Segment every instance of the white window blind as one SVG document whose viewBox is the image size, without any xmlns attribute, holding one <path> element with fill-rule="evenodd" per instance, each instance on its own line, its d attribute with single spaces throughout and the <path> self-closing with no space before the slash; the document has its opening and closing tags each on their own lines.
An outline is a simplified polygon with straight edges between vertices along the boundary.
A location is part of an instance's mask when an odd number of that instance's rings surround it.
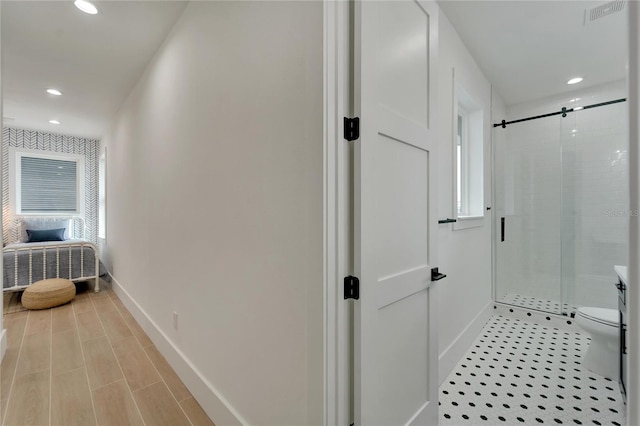
<svg viewBox="0 0 640 426">
<path fill-rule="evenodd" d="M 78 209 L 78 177 L 77 162 L 57 159 L 26 156 L 20 156 L 20 196 L 21 212 L 26 213 L 44 212 L 61 213 L 75 213 Z"/>
</svg>

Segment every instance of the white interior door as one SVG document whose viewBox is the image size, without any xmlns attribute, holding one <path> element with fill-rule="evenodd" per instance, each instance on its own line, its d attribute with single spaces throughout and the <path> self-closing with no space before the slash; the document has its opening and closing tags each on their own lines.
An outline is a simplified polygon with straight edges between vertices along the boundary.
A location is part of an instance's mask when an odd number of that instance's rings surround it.
<svg viewBox="0 0 640 426">
<path fill-rule="evenodd" d="M 360 119 L 360 137 L 355 144 L 354 192 L 355 228 L 354 244 L 356 273 L 360 279 L 360 299 L 355 302 L 354 335 L 354 425 L 374 425 L 437 424 L 437 343 L 435 325 L 435 299 L 431 287 L 431 267 L 435 252 L 433 226 L 436 222 L 434 206 L 435 136 L 433 125 L 434 95 L 432 69 L 435 65 L 437 28 L 437 8 L 433 2 L 400 0 L 394 1 L 364 1 L 356 1 L 354 31 L 354 80 L 355 110 Z"/>
</svg>

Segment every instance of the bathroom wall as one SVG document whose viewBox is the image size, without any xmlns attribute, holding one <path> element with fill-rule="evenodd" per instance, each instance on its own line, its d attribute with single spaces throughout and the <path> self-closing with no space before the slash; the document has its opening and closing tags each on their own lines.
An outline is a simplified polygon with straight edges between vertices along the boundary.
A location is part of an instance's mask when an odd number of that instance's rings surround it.
<svg viewBox="0 0 640 426">
<path fill-rule="evenodd" d="M 494 132 L 507 134 L 507 140 L 496 154 L 496 180 L 502 189 L 495 194 L 507 219 L 506 243 L 498 243 L 497 271 L 498 275 L 497 300 L 508 294 L 517 294 L 566 303 L 570 306 L 596 306 L 616 308 L 613 265 L 627 263 L 628 203 L 628 168 L 626 122 L 626 105 L 621 103 L 569 113 L 565 118 L 558 116 L 510 125 L 505 129 L 497 128 Z M 626 92 L 624 80 L 523 104 L 508 106 L 507 121 L 561 110 L 563 106 L 570 108 L 623 98 Z"/>
<path fill-rule="evenodd" d="M 492 210 L 484 210 L 484 218 L 477 220 L 479 226 L 461 229 L 451 224 L 438 224 L 438 265 L 447 278 L 436 283 L 439 311 L 438 321 L 440 362 L 440 380 L 444 379 L 459 360 L 492 313 L 492 287 L 491 248 Z M 438 97 L 439 144 L 438 149 L 438 218 L 454 218 L 455 197 L 454 174 L 456 169 L 454 153 L 455 143 L 453 118 L 454 114 L 454 85 L 458 84 L 483 108 L 484 206 L 491 206 L 491 156 L 490 152 L 492 87 L 470 54 L 447 17 L 441 12 L 439 20 Z M 499 95 L 494 93 L 494 101 L 500 105 Z"/>
</svg>

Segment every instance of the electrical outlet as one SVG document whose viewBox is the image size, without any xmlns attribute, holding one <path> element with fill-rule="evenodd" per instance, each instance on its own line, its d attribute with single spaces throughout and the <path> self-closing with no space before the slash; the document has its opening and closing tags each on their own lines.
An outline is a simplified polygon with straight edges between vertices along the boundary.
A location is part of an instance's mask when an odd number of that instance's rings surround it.
<svg viewBox="0 0 640 426">
<path fill-rule="evenodd" d="M 174 329 L 178 330 L 178 314 L 175 310 L 173 313 L 173 323 Z"/>
</svg>

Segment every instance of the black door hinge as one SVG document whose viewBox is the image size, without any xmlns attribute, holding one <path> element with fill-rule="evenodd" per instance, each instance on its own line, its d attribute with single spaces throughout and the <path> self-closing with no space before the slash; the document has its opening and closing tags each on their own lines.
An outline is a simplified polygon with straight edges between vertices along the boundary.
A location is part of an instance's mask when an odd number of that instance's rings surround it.
<svg viewBox="0 0 640 426">
<path fill-rule="evenodd" d="M 344 299 L 359 299 L 359 278 L 351 276 L 344 277 Z"/>
<path fill-rule="evenodd" d="M 359 138 L 359 117 L 350 118 L 344 117 L 344 138 L 348 141 L 353 141 Z"/>
</svg>

